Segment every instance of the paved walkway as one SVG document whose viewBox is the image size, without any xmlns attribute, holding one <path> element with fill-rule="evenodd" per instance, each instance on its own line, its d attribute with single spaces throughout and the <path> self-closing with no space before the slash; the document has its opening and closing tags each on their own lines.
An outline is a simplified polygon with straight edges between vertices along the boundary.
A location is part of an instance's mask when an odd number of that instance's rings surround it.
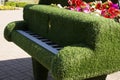
<svg viewBox="0 0 120 80">
<path fill-rule="evenodd" d="M 18 47 L 13 43 L 12 42 L 8 42 L 4 39 L 3 34 L 5 26 L 10 22 L 24 19 L 22 18 L 22 14 L 23 16 L 22 10 L 13 10 L 9 11 L 0 11 L 0 80 L 34 80 L 33 78 L 32 65 L 31 58 L 28 54 Z M 49 75 L 49 79 L 47 80 L 52 80 L 50 76 Z"/>
<path fill-rule="evenodd" d="M 18 47 L 14 44 L 12 42 L 8 42 L 4 39 L 3 34 L 4 29 L 6 25 L 10 22 L 24 19 L 22 17 L 23 13 L 22 12 L 24 11 L 20 10 L 12 10 L 10 11 L 0 11 L 0 80 L 34 80 L 33 77 L 31 57 L 25 52 Z M 108 76 L 106 80 L 120 80 L 120 72 L 115 73 Z M 49 75 L 48 80 L 53 80 Z"/>
</svg>

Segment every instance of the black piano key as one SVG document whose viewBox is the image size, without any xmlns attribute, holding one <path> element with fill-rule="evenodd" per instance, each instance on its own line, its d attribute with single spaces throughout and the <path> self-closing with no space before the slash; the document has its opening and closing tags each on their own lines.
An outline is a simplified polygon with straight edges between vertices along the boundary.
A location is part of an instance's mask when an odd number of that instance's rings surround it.
<svg viewBox="0 0 120 80">
<path fill-rule="evenodd" d="M 56 44 L 52 42 L 50 43 L 45 43 L 49 45 L 54 45 Z"/>
<path fill-rule="evenodd" d="M 32 35 L 37 38 L 38 37 L 40 36 L 38 35 Z"/>
<path fill-rule="evenodd" d="M 56 47 L 60 47 L 60 46 L 56 44 L 57 45 L 52 45 L 50 46 Z"/>
<path fill-rule="evenodd" d="M 43 39 L 45 38 L 38 36 L 40 37 L 35 37 L 38 39 Z"/>
<path fill-rule="evenodd" d="M 25 32 L 31 34 L 29 33 L 33 34 L 33 33 L 29 31 L 25 31 Z"/>
<path fill-rule="evenodd" d="M 31 35 L 36 35 L 33 33 L 28 33 Z"/>
<path fill-rule="evenodd" d="M 29 33 L 31 31 L 25 30 L 24 31 L 24 32 Z"/>
<path fill-rule="evenodd" d="M 54 48 L 60 48 L 60 46 L 58 46 L 50 45 Z"/>
<path fill-rule="evenodd" d="M 61 48 L 54 48 L 57 50 L 61 50 Z"/>
<path fill-rule="evenodd" d="M 51 41 L 36 34 L 31 32 L 32 31 L 24 31 L 29 34 L 37 39 L 38 39 L 50 46 L 57 50 L 61 50 L 63 47 L 59 45 L 58 45 L 55 43 L 54 43 Z"/>
<path fill-rule="evenodd" d="M 46 41 L 45 43 L 49 45 L 49 44 L 53 42 L 49 41 Z"/>
<path fill-rule="evenodd" d="M 44 38 L 42 39 L 41 40 L 41 41 L 46 42 L 51 40 L 49 40 Z"/>
</svg>

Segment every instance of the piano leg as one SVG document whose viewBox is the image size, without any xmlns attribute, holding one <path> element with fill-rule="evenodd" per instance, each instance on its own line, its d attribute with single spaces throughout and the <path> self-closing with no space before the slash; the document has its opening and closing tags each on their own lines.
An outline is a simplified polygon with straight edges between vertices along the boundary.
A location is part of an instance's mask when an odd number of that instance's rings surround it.
<svg viewBox="0 0 120 80">
<path fill-rule="evenodd" d="M 84 79 L 87 80 L 106 80 L 107 75 L 101 75 L 103 76 L 92 77 L 94 78 Z"/>
<path fill-rule="evenodd" d="M 34 79 L 37 80 L 47 80 L 48 74 L 48 70 L 37 61 L 33 58 L 32 59 L 33 69 Z"/>
</svg>

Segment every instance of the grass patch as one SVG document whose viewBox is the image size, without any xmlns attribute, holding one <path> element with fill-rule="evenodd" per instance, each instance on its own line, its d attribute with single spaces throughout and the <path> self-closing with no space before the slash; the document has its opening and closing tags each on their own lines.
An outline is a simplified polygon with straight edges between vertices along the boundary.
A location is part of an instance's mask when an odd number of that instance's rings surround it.
<svg viewBox="0 0 120 80">
<path fill-rule="evenodd" d="M 15 10 L 21 8 L 22 8 L 28 4 L 27 2 L 20 2 L 8 1 L 7 3 L 6 1 L 4 5 L 0 5 L 0 10 Z"/>
<path fill-rule="evenodd" d="M 11 6 L 0 6 L 0 10 L 14 10 L 18 8 Z"/>
<path fill-rule="evenodd" d="M 9 6 L 16 7 L 23 7 L 29 3 L 24 2 L 20 2 L 8 1 L 9 2 L 5 2 L 5 6 Z"/>
</svg>

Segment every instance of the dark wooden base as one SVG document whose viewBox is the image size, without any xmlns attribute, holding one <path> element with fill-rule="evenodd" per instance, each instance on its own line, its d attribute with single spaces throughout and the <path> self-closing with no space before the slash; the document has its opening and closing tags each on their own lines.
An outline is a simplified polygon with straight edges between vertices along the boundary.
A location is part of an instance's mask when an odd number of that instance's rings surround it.
<svg viewBox="0 0 120 80">
<path fill-rule="evenodd" d="M 48 74 L 48 70 L 37 61 L 33 58 L 32 59 L 33 68 L 34 80 L 47 80 Z"/>
</svg>

